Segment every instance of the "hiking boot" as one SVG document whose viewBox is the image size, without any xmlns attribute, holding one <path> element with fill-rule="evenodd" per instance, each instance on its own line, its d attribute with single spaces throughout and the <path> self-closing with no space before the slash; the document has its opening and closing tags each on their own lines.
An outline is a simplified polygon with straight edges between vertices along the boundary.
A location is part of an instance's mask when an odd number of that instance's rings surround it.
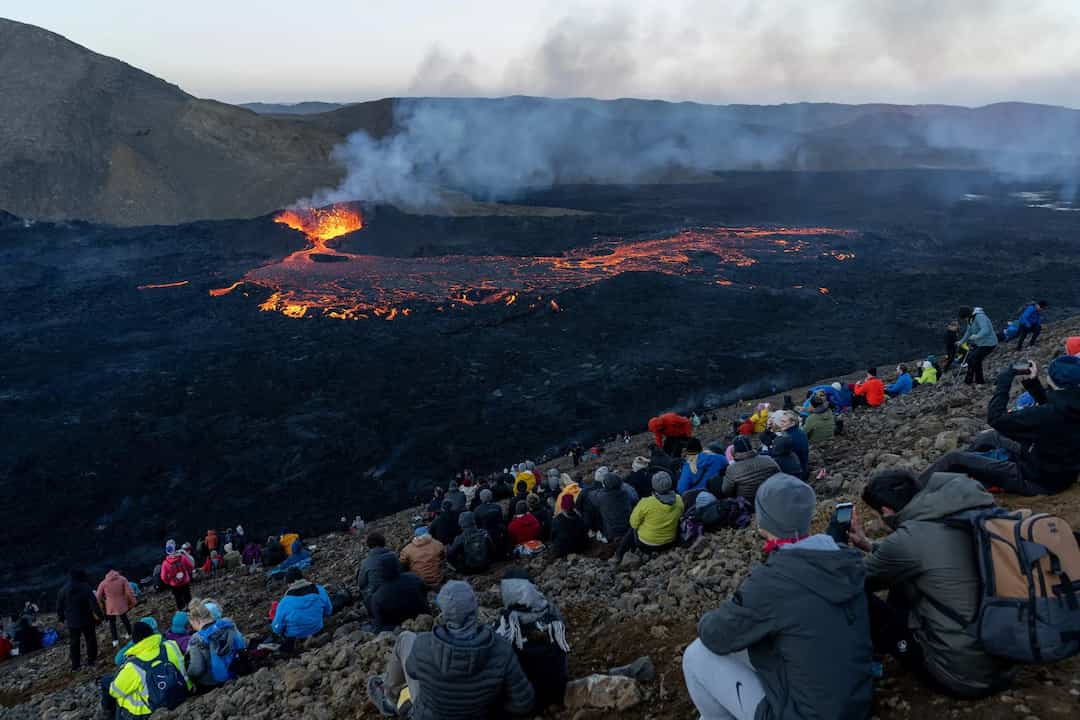
<svg viewBox="0 0 1080 720">
<path fill-rule="evenodd" d="M 397 711 L 396 706 L 386 695 L 384 679 L 378 675 L 373 675 L 367 679 L 367 688 L 370 700 L 383 717 L 397 717 Z"/>
</svg>

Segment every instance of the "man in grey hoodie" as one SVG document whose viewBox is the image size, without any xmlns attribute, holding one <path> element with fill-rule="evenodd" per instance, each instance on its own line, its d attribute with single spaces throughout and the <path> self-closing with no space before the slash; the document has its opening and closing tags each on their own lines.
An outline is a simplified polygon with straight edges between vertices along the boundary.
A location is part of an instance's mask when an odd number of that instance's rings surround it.
<svg viewBox="0 0 1080 720">
<path fill-rule="evenodd" d="M 778 473 L 762 484 L 755 499 L 759 532 L 766 540 L 767 562 L 754 567 L 734 596 L 718 608 L 704 615 L 698 625 L 699 638 L 684 652 L 683 670 L 690 696 L 703 720 L 756 720 L 814 718 L 837 720 L 861 720 L 869 714 L 872 695 L 872 651 L 864 586 L 865 572 L 857 550 L 840 547 L 829 535 L 808 535 L 815 508 L 815 491 L 796 477 Z"/>
<path fill-rule="evenodd" d="M 969 323 L 965 332 L 958 342 L 962 346 L 965 342 L 970 346 L 964 363 L 967 367 L 964 383 L 969 384 L 985 384 L 983 361 L 997 348 L 998 340 L 992 322 L 985 312 L 982 307 L 975 307 L 970 316 Z"/>
<path fill-rule="evenodd" d="M 964 474 L 939 472 L 932 475 L 921 491 L 912 472 L 891 469 L 872 476 L 863 494 L 863 501 L 877 512 L 893 531 L 880 542 L 870 543 L 857 521 L 852 523 L 850 537 L 853 545 L 870 553 L 865 557 L 868 590 L 890 589 L 888 603 L 871 597 L 871 624 L 874 643 L 879 652 L 892 654 L 912 672 L 953 695 L 968 698 L 984 696 L 1007 687 L 1016 673 L 1012 664 L 987 655 L 969 623 L 959 621 L 976 617 L 981 591 L 977 557 L 970 531 L 947 526 L 941 519 L 958 512 L 994 506 L 994 498 L 976 481 Z"/>
</svg>

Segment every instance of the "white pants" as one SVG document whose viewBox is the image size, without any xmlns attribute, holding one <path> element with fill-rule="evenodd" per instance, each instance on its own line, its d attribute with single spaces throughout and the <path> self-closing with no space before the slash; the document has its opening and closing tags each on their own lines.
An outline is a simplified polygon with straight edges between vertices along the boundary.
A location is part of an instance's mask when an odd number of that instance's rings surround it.
<svg viewBox="0 0 1080 720">
<path fill-rule="evenodd" d="M 718 655 L 710 652 L 698 638 L 685 651 L 682 662 L 685 681 L 690 696 L 702 720 L 753 720 L 757 706 L 764 697 L 764 690 L 745 650 L 727 655 Z"/>
</svg>

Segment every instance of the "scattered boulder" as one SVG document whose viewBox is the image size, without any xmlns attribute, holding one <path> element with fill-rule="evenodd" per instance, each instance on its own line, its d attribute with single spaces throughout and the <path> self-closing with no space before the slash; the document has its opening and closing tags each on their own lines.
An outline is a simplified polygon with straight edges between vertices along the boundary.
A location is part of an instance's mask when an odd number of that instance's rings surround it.
<svg viewBox="0 0 1080 720">
<path fill-rule="evenodd" d="M 638 704 L 644 700 L 644 693 L 639 683 L 633 678 L 620 675 L 593 674 L 585 678 L 572 681 L 567 685 L 565 700 L 565 705 L 570 709 L 593 708 L 615 710 L 625 710 Z"/>
</svg>

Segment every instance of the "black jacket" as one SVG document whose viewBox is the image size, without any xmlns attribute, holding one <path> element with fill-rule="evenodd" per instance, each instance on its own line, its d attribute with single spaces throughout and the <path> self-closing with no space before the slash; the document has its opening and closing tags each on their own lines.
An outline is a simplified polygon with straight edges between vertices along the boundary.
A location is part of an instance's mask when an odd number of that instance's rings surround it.
<svg viewBox="0 0 1080 720">
<path fill-rule="evenodd" d="M 475 527 L 471 527 L 464 530 L 454 541 L 447 552 L 447 560 L 454 568 L 463 573 L 477 573 L 486 572 L 494 559 L 494 544 L 487 530 Z"/>
<path fill-rule="evenodd" d="M 1015 372 L 1009 367 L 998 376 L 995 391 L 988 405 L 988 423 L 1001 434 L 1022 444 L 1023 448 L 1019 463 L 1021 476 L 1053 493 L 1061 492 L 1073 484 L 1080 474 L 1080 388 L 1046 391 L 1037 380 L 1025 381 L 1024 386 L 1038 404 L 1034 407 L 1007 413 L 1010 391 Z"/>
<path fill-rule="evenodd" d="M 448 511 L 444 510 L 439 513 L 430 524 L 430 533 L 433 537 L 444 545 L 449 547 L 460 532 L 458 520 L 460 513 L 452 510 Z"/>
<path fill-rule="evenodd" d="M 85 580 L 70 579 L 59 591 L 57 601 L 57 612 L 59 620 L 65 623 L 68 628 L 72 630 L 95 626 L 95 617 L 100 614 L 93 590 Z"/>
<path fill-rule="evenodd" d="M 556 515 L 552 522 L 552 544 L 554 557 L 561 558 L 573 553 L 582 553 L 587 549 L 588 545 L 587 527 L 581 514 L 575 509 L 568 512 L 564 512 Z"/>
<path fill-rule="evenodd" d="M 616 476 L 610 475 L 605 481 L 605 486 L 590 493 L 588 501 L 595 509 L 601 520 L 600 528 L 606 537 L 610 540 L 623 537 L 630 529 L 629 520 L 633 507 L 631 499 L 623 485 L 622 480 Z"/>
<path fill-rule="evenodd" d="M 377 591 L 383 582 L 381 564 L 381 557 L 386 556 L 393 556 L 393 552 L 384 547 L 375 547 L 370 549 L 366 557 L 362 562 L 357 575 L 357 587 L 364 597 L 369 597 Z"/>
<path fill-rule="evenodd" d="M 398 559 L 392 552 L 379 557 L 382 581 L 378 590 L 372 595 L 369 603 L 372 620 L 378 631 L 392 630 L 405 621 L 430 612 L 430 608 L 428 604 L 426 586 L 420 578 L 411 572 L 402 573 Z"/>
<path fill-rule="evenodd" d="M 654 468 L 647 467 L 642 469 L 631 472 L 624 481 L 624 482 L 632 487 L 637 493 L 639 498 L 643 499 L 650 496 L 653 492 L 651 482 L 652 475 L 658 470 Z"/>
<path fill-rule="evenodd" d="M 551 511 L 545 504 L 541 504 L 536 510 L 529 510 L 539 522 L 541 526 L 541 540 L 545 541 L 550 540 L 552 528 L 552 515 Z"/>
</svg>

